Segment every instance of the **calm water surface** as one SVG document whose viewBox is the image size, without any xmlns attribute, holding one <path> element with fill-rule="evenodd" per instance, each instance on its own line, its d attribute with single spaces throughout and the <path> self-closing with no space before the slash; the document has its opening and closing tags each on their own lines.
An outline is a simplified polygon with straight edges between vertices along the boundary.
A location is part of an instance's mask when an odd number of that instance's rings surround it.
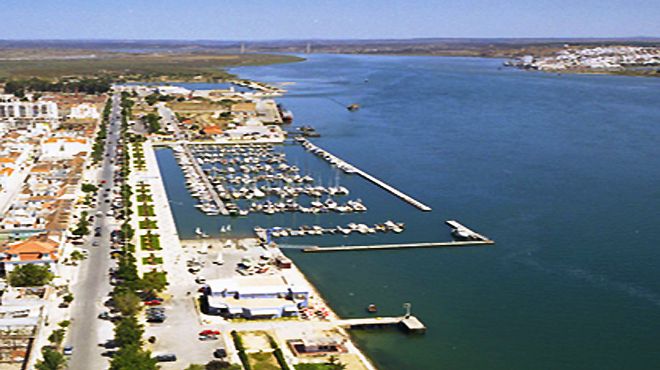
<svg viewBox="0 0 660 370">
<path fill-rule="evenodd" d="M 405 234 L 347 238 L 337 236 L 291 240 L 284 243 L 328 245 L 449 240 L 449 231 L 442 221 L 455 218 L 497 241 L 495 247 L 317 254 L 303 254 L 293 248 L 287 252 L 319 288 L 341 316 L 362 316 L 367 303 L 376 303 L 382 314 L 400 314 L 402 302 L 412 302 L 414 312 L 429 328 L 425 336 L 409 337 L 395 331 L 356 332 L 358 342 L 381 369 L 656 369 L 660 363 L 660 171 L 660 79 L 602 76 L 556 75 L 497 69 L 502 62 L 488 59 L 315 55 L 303 63 L 234 69 L 240 76 L 271 82 L 293 82 L 281 102 L 294 112 L 296 124 L 312 124 L 323 136 L 314 142 L 430 205 L 435 211 L 423 213 L 359 178 L 338 174 L 325 163 L 292 145 L 283 147 L 291 161 L 325 184 L 341 183 L 370 208 L 364 215 L 291 215 L 261 216 L 239 219 L 205 216 L 195 210 L 181 180 L 181 175 L 168 149 L 157 152 L 181 235 L 192 236 L 195 225 L 215 234 L 221 225 L 232 223 L 235 236 L 248 235 L 253 226 L 316 224 L 333 225 L 354 222 L 376 223 L 391 219 L 408 223 Z M 363 108 L 351 114 L 344 107 L 354 102 Z"/>
</svg>

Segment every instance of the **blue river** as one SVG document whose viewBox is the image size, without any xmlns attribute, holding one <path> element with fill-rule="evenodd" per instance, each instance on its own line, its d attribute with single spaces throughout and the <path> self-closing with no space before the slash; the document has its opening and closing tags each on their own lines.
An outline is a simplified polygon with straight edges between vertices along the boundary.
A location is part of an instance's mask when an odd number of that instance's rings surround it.
<svg viewBox="0 0 660 370">
<path fill-rule="evenodd" d="M 396 330 L 355 331 L 356 340 L 378 367 L 385 370 L 471 369 L 654 369 L 660 364 L 660 106 L 660 79 L 597 75 L 560 75 L 501 68 L 501 60 L 477 58 L 311 55 L 306 62 L 232 69 L 240 77 L 285 84 L 289 92 L 278 101 L 295 114 L 294 125 L 311 124 L 323 136 L 312 141 L 434 208 L 426 214 L 359 177 L 342 174 L 294 144 L 282 146 L 290 161 L 325 185 L 338 183 L 350 189 L 352 198 L 360 198 L 370 210 L 362 214 L 313 216 L 297 214 L 235 218 L 206 216 L 197 211 L 183 184 L 181 174 L 169 150 L 157 151 L 180 234 L 190 238 L 197 226 L 214 235 L 222 225 L 232 224 L 232 237 L 250 235 L 253 226 L 345 225 L 350 222 L 375 223 L 390 219 L 407 223 L 404 234 L 310 237 L 280 241 L 285 244 L 337 245 L 451 240 L 445 220 L 456 219 L 497 241 L 493 247 L 305 254 L 295 249 L 286 250 L 340 315 L 350 317 L 364 316 L 366 304 L 377 303 L 380 315 L 401 314 L 403 302 L 411 302 L 413 312 L 429 327 L 426 335 L 408 336 Z M 347 104 L 358 103 L 362 109 L 349 113 Z"/>
</svg>

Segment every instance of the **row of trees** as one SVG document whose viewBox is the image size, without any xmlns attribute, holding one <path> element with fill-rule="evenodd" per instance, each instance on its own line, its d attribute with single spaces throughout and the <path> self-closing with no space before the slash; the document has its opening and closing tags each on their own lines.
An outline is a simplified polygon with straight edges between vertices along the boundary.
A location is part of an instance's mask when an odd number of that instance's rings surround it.
<svg viewBox="0 0 660 370">
<path fill-rule="evenodd" d="M 122 155 L 120 172 L 121 194 L 124 206 L 125 219 L 121 227 L 122 235 L 124 241 L 115 276 L 117 282 L 111 295 L 115 306 L 120 312 L 123 317 L 115 324 L 115 340 L 119 349 L 112 359 L 110 366 L 110 370 L 154 370 L 158 368 L 156 360 L 152 358 L 151 353 L 143 349 L 143 340 L 144 328 L 138 321 L 137 316 L 141 309 L 142 295 L 152 295 L 165 289 L 167 284 L 165 274 L 157 271 L 146 272 L 141 279 L 138 274 L 136 257 L 134 256 L 135 246 L 130 243 L 135 232 L 130 224 L 131 216 L 131 201 L 132 191 L 127 182 L 130 171 L 130 160 L 128 152 L 125 148 L 128 142 L 128 118 L 131 114 L 132 102 L 127 94 L 122 94 L 122 111 L 121 138 L 124 147 Z"/>
<path fill-rule="evenodd" d="M 79 92 L 89 94 L 98 94 L 107 92 L 111 87 L 111 80 L 106 77 L 85 78 L 51 81 L 34 77 L 29 79 L 20 79 L 7 81 L 4 88 L 6 93 L 13 94 L 19 98 L 24 96 L 28 92 Z"/>
<path fill-rule="evenodd" d="M 112 109 L 112 99 L 113 98 L 109 97 L 104 108 L 102 118 L 102 123 L 92 148 L 92 160 L 94 164 L 98 163 L 103 159 L 103 155 L 105 148 L 105 144 L 107 136 L 107 127 L 110 121 L 110 116 Z"/>
</svg>

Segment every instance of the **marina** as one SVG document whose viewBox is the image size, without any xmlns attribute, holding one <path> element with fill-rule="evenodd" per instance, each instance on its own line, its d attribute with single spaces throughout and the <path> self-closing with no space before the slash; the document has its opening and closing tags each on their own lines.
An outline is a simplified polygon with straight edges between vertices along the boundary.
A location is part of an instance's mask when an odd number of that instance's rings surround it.
<svg viewBox="0 0 660 370">
<path fill-rule="evenodd" d="M 350 193 L 349 189 L 338 184 L 326 186 L 318 184 L 310 174 L 301 174 L 298 166 L 289 164 L 284 153 L 269 144 L 227 145 L 210 145 L 191 145 L 174 151 L 186 175 L 189 191 L 200 200 L 199 209 L 208 215 L 246 216 L 252 213 L 262 213 L 267 215 L 296 212 L 314 214 L 332 212 L 341 214 L 367 211 L 367 208 L 360 199 L 345 199 Z"/>
</svg>

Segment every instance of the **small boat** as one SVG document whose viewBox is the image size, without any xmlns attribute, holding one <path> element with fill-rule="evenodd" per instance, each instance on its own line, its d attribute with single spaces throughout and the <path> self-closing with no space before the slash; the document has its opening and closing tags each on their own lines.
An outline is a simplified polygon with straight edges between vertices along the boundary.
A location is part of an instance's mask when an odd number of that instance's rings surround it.
<svg viewBox="0 0 660 370">
<path fill-rule="evenodd" d="M 360 105 L 353 103 L 355 104 L 351 104 L 347 106 L 347 109 L 350 111 L 358 111 L 356 110 L 360 109 Z"/>
<path fill-rule="evenodd" d="M 376 313 L 377 311 L 377 306 L 374 304 L 369 304 L 367 308 L 367 311 L 370 313 Z"/>
</svg>

